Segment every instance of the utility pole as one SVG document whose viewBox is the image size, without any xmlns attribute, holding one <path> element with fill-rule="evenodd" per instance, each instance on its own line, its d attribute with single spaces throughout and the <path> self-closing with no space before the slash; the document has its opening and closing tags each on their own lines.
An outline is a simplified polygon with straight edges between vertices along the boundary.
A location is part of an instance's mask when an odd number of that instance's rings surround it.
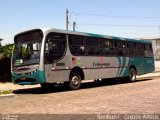
<svg viewBox="0 0 160 120">
<path fill-rule="evenodd" d="M 76 29 L 76 22 L 73 22 L 73 31 L 77 30 Z"/>
<path fill-rule="evenodd" d="M 68 23 L 69 25 L 68 14 L 69 12 L 67 8 L 66 10 L 66 31 L 68 31 Z"/>
</svg>

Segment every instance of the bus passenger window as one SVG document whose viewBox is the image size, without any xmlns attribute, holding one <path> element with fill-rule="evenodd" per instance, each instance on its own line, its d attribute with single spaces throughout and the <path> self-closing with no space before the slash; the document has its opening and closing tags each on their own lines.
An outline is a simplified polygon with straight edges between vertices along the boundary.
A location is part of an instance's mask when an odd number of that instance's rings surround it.
<svg viewBox="0 0 160 120">
<path fill-rule="evenodd" d="M 136 54 L 134 54 L 138 57 L 144 57 L 145 55 L 144 56 L 145 53 L 144 48 L 144 44 L 142 43 L 136 43 Z"/>
<path fill-rule="evenodd" d="M 89 56 L 99 56 L 101 52 L 100 49 L 99 43 L 100 39 L 96 37 L 86 37 L 85 40 L 85 42 L 87 49 L 86 55 Z"/>
<path fill-rule="evenodd" d="M 113 40 L 112 39 L 102 38 L 104 39 L 100 39 L 100 43 L 101 53 L 102 56 L 114 56 L 113 45 Z"/>
<path fill-rule="evenodd" d="M 83 36 L 73 35 L 69 35 L 69 45 L 70 51 L 73 55 L 77 56 L 78 55 L 83 55 L 81 56 L 85 55 L 85 50 L 84 41 L 84 37 Z"/>
<path fill-rule="evenodd" d="M 118 56 L 123 56 L 123 41 L 115 41 L 114 52 L 115 50 L 115 55 Z"/>
<path fill-rule="evenodd" d="M 49 33 L 46 38 L 45 58 L 46 61 L 51 63 L 55 62 L 59 60 L 64 56 L 66 48 L 66 34 L 56 33 Z"/>
<path fill-rule="evenodd" d="M 152 50 L 152 48 L 151 44 L 145 44 L 145 57 L 152 57 L 153 53 Z"/>
</svg>

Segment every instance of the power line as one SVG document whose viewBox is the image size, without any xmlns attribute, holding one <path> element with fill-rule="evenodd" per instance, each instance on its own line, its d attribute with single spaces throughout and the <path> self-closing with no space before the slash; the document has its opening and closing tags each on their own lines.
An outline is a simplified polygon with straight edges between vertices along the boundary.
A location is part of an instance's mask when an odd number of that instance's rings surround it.
<svg viewBox="0 0 160 120">
<path fill-rule="evenodd" d="M 69 14 L 68 20 L 69 19 L 70 21 L 73 14 L 73 12 L 72 12 L 70 13 Z"/>
<path fill-rule="evenodd" d="M 91 26 L 102 26 L 115 27 L 159 27 L 159 25 L 118 25 L 104 24 L 99 24 L 85 23 L 78 23 L 78 25 L 82 25 Z"/>
<path fill-rule="evenodd" d="M 79 31 L 78 25 L 76 23 L 76 31 Z"/>
<path fill-rule="evenodd" d="M 160 17 L 150 16 L 140 16 L 142 17 L 138 16 L 117 16 L 104 14 L 100 14 L 88 13 L 84 13 L 72 12 L 73 14 L 78 15 L 92 16 L 103 17 L 117 18 L 124 18 L 137 19 L 160 19 Z"/>
</svg>

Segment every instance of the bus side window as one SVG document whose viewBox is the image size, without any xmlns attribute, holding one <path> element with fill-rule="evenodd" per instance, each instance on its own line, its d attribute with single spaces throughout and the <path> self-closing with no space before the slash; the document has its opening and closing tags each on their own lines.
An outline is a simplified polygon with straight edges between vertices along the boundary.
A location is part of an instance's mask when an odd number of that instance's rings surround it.
<svg viewBox="0 0 160 120">
<path fill-rule="evenodd" d="M 99 56 L 100 54 L 99 42 L 99 38 L 95 37 L 86 37 L 85 40 L 85 44 L 87 49 L 86 54 L 86 55 L 91 56 Z"/>
<path fill-rule="evenodd" d="M 113 40 L 105 38 L 106 39 L 100 39 L 101 45 L 100 45 L 102 50 L 101 55 L 104 56 L 114 56 L 113 45 Z"/>
<path fill-rule="evenodd" d="M 123 56 L 123 41 L 118 41 L 120 40 L 114 42 L 115 44 L 114 49 L 116 57 L 117 56 Z"/>
<path fill-rule="evenodd" d="M 46 38 L 45 54 L 45 60 L 50 63 L 56 62 L 57 61 L 63 57 L 65 53 L 66 47 L 66 34 L 56 33 L 49 33 Z"/>
<path fill-rule="evenodd" d="M 145 57 L 152 57 L 153 53 L 152 50 L 152 48 L 151 44 L 145 44 Z"/>
<path fill-rule="evenodd" d="M 69 35 L 69 45 L 70 51 L 73 55 L 77 56 L 78 55 L 85 55 L 85 50 L 84 41 L 84 37 L 83 36 L 75 35 Z"/>
<path fill-rule="evenodd" d="M 128 48 L 127 43 L 126 41 L 123 41 L 123 46 L 122 44 L 123 50 L 123 56 L 126 56 L 127 54 L 127 46 Z"/>
<path fill-rule="evenodd" d="M 136 43 L 136 56 L 139 57 L 144 57 L 145 56 L 144 53 L 145 55 L 144 48 L 144 44 L 142 43 Z"/>
<path fill-rule="evenodd" d="M 126 56 L 130 57 L 134 57 L 135 55 L 135 43 L 133 42 L 129 42 L 131 41 L 127 42 L 127 47 L 126 51 L 127 49 L 126 53 L 127 51 Z"/>
</svg>

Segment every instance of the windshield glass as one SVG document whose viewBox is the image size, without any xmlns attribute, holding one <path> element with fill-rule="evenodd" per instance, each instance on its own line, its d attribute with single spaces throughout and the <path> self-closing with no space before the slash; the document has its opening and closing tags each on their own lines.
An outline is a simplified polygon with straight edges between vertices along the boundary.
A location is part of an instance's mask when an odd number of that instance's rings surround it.
<svg viewBox="0 0 160 120">
<path fill-rule="evenodd" d="M 41 47 L 43 36 L 43 34 L 41 30 L 36 30 L 32 31 L 20 34 L 15 37 L 15 48 L 13 54 L 13 66 L 26 65 L 36 64 L 39 63 L 40 59 L 40 53 Z"/>
</svg>

